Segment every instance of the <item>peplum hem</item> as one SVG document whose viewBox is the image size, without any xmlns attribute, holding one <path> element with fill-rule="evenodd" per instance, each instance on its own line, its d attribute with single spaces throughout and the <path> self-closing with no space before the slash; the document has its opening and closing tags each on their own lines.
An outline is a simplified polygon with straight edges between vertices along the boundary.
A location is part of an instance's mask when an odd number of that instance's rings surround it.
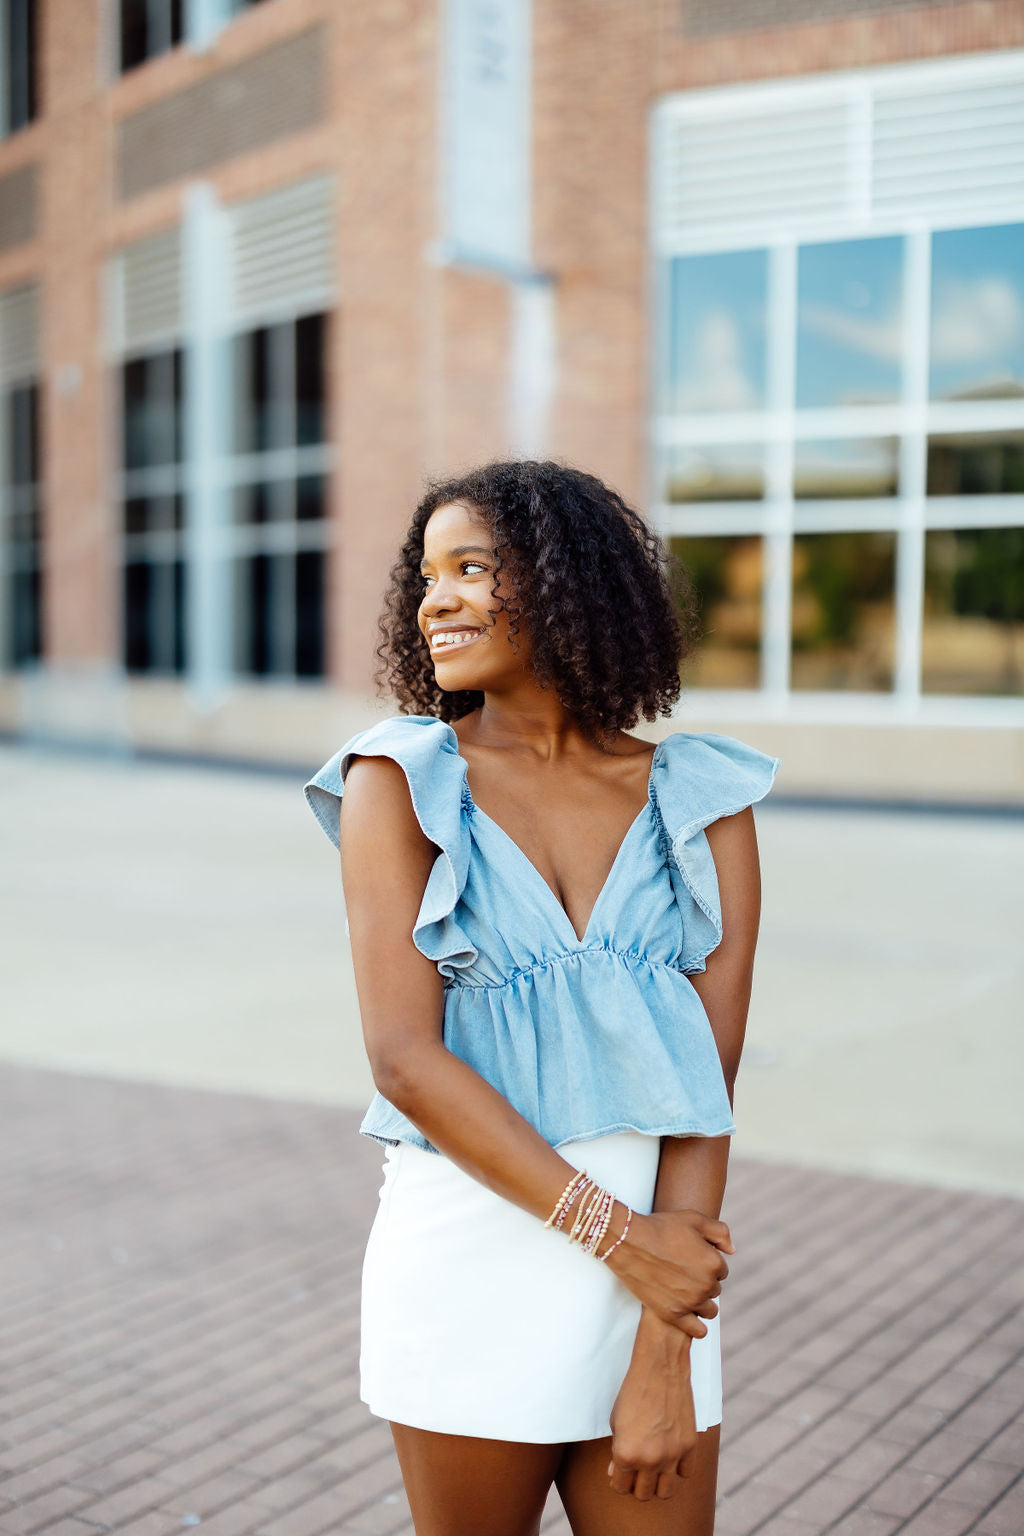
<svg viewBox="0 0 1024 1536">
<path fill-rule="evenodd" d="M 551 957 L 542 964 L 515 973 L 503 986 L 454 984 L 445 991 L 444 1045 L 494 1086 L 554 1148 L 627 1129 L 643 1134 L 711 1137 L 734 1134 L 735 1125 L 715 1039 L 704 1007 L 688 978 L 672 966 L 646 960 L 638 977 L 635 957 L 600 945 Z M 407 1140 L 424 1149 L 437 1150 L 397 1108 L 378 1093 L 362 1122 L 361 1132 L 385 1143 Z"/>
</svg>

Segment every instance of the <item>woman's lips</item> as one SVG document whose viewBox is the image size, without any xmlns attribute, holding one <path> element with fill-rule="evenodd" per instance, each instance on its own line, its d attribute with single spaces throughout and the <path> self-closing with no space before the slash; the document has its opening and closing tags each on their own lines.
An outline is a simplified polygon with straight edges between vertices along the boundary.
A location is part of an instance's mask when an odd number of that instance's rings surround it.
<svg viewBox="0 0 1024 1536">
<path fill-rule="evenodd" d="M 478 630 L 472 633 L 454 640 L 443 640 L 436 636 L 431 638 L 430 643 L 431 655 L 437 657 L 460 651 L 481 638 L 484 630 Z"/>
</svg>

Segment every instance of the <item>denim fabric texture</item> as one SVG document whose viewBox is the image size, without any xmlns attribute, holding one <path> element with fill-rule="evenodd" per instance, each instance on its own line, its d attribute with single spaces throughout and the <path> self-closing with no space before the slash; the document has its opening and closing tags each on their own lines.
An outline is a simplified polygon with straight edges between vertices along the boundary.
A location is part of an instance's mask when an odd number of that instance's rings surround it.
<svg viewBox="0 0 1024 1536">
<path fill-rule="evenodd" d="M 651 1134 L 720 1136 L 735 1131 L 720 1061 L 706 1012 L 690 981 L 723 938 L 718 882 L 705 827 L 762 799 L 772 787 L 780 761 L 727 735 L 675 732 L 658 743 L 651 763 L 647 802 L 626 833 L 581 939 L 544 878 L 497 823 L 474 804 L 455 730 L 432 715 L 388 718 L 351 737 L 303 788 L 310 807 L 337 848 L 345 774 L 356 755 L 389 756 L 404 769 L 419 825 L 440 851 L 432 867 L 411 938 L 444 978 L 443 1043 L 493 1085 L 555 1147 L 629 1129 Z M 427 1151 L 438 1150 L 378 1092 L 359 1129 L 382 1143 L 408 1142 Z"/>
</svg>

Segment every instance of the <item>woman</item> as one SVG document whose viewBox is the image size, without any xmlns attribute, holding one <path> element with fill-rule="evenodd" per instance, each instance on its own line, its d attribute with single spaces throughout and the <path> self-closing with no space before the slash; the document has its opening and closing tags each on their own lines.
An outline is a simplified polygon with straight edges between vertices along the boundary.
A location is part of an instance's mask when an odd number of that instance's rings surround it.
<svg viewBox="0 0 1024 1536">
<path fill-rule="evenodd" d="M 727 737 L 676 732 L 654 747 L 626 731 L 672 709 L 687 641 L 662 545 L 641 518 L 593 476 L 553 464 L 510 461 L 434 486 L 418 508 L 392 575 L 381 625 L 380 672 L 405 712 L 353 736 L 305 788 L 311 806 L 339 850 L 364 1040 L 378 1091 L 360 1129 L 385 1145 L 384 1181 L 362 1271 L 361 1397 L 390 1422 L 418 1536 L 532 1536 L 554 1482 L 577 1536 L 640 1532 L 706 1536 L 713 1528 L 721 1397 L 717 1302 L 733 1242 L 719 1218 L 732 1122 L 731 1097 L 748 1007 L 761 895 L 752 805 L 770 789 L 779 761 Z"/>
</svg>

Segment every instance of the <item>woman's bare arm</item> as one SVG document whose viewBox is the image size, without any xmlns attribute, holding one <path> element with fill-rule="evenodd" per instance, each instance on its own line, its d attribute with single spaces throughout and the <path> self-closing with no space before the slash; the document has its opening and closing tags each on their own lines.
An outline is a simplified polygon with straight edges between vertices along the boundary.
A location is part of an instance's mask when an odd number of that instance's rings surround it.
<svg viewBox="0 0 1024 1536">
<path fill-rule="evenodd" d="M 575 1170 L 496 1089 L 443 1045 L 443 983 L 434 963 L 416 950 L 411 935 L 436 850 L 419 827 L 402 767 L 387 758 L 356 757 L 348 770 L 341 819 L 341 864 L 355 976 L 368 1058 L 378 1090 L 417 1126 L 433 1145 L 490 1189 L 544 1220 Z M 707 1330 L 694 1314 L 714 1315 L 716 1308 L 708 1300 L 725 1265 L 715 1245 L 730 1247 L 727 1227 L 694 1211 L 687 1216 L 634 1218 L 628 1238 L 609 1259 L 609 1266 L 668 1326 L 700 1336 Z"/>
<path fill-rule="evenodd" d="M 683 1464 L 683 1476 L 691 1469 L 696 1431 L 689 1385 L 689 1338 L 668 1327 L 646 1305 L 642 1310 L 630 1367 L 615 1406 L 611 1482 L 618 1492 L 633 1493 L 641 1499 L 672 1495 L 675 1465 Z M 750 808 L 713 824 L 706 831 L 718 874 L 723 926 L 723 940 L 706 962 L 706 971 L 690 978 L 707 1012 L 716 1041 L 731 1104 L 746 1026 L 761 905 L 761 884 L 753 812 Z M 725 1190 L 730 1138 L 664 1137 L 653 1208 L 658 1211 L 696 1210 L 708 1216 L 719 1217 Z"/>
</svg>

